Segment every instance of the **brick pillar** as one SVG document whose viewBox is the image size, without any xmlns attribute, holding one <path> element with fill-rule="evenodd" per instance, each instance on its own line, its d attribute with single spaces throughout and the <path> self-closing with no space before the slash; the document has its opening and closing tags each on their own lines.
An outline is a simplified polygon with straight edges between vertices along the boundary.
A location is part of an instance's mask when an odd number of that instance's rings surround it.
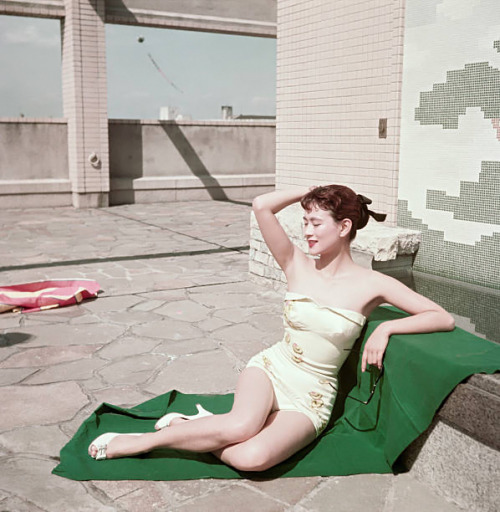
<svg viewBox="0 0 500 512">
<path fill-rule="evenodd" d="M 106 0 L 64 0 L 66 14 L 62 24 L 63 110 L 68 123 L 68 146 L 69 174 L 72 185 L 73 205 L 77 208 L 100 207 L 108 205 L 109 185 L 109 166 L 106 69 L 104 12 Z"/>
</svg>

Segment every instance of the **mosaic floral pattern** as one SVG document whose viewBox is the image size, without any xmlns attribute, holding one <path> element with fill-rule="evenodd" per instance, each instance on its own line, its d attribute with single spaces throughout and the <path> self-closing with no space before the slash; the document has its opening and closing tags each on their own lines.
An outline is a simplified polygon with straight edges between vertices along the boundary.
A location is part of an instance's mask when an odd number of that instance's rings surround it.
<svg viewBox="0 0 500 512">
<path fill-rule="evenodd" d="M 498 311 L 500 311 L 500 294 L 493 290 L 481 289 L 452 281 L 437 279 L 427 274 L 418 273 L 413 275 L 414 283 L 414 289 L 418 292 L 436 302 L 450 312 L 457 316 L 457 326 L 493 341 L 500 342 L 500 333 L 498 327 Z"/>
<path fill-rule="evenodd" d="M 495 119 L 500 118 L 500 71 L 485 62 L 466 64 L 463 70 L 447 71 L 447 82 L 434 84 L 432 91 L 420 93 L 420 105 L 415 110 L 415 119 L 423 125 L 439 124 L 445 129 L 458 129 L 459 115 L 466 115 L 466 108 L 479 107 L 484 114 L 485 119 Z"/>
<path fill-rule="evenodd" d="M 404 227 L 418 230 L 422 232 L 422 242 L 414 263 L 415 270 L 443 276 L 449 278 L 493 288 L 500 289 L 500 271 L 498 267 L 498 258 L 500 243 L 500 233 L 495 233 L 491 236 L 482 236 L 480 241 L 472 245 L 459 243 L 446 240 L 443 231 L 432 229 L 420 219 L 414 217 L 408 207 L 408 201 L 399 200 L 398 205 L 398 225 Z"/>
<path fill-rule="evenodd" d="M 398 225 L 422 231 L 423 241 L 414 265 L 417 270 L 500 289 L 500 273 L 496 267 L 500 250 L 500 108 L 500 41 L 487 38 L 499 33 L 498 3 L 486 1 L 459 2 L 428 0 L 407 0 L 404 57 L 399 186 Z"/>
<path fill-rule="evenodd" d="M 469 221 L 488 223 L 500 224 L 500 162 L 490 161 L 492 162 L 482 162 L 482 168 L 480 173 L 478 182 L 468 182 L 462 181 L 460 184 L 460 193 L 458 197 L 447 195 L 445 191 L 433 190 L 427 190 L 427 208 L 453 212 L 454 218 Z"/>
</svg>

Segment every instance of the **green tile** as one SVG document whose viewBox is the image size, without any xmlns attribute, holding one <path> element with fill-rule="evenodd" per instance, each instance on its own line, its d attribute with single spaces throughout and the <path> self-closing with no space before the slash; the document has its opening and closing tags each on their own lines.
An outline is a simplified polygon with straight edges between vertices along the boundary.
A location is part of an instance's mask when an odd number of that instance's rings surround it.
<svg viewBox="0 0 500 512">
<path fill-rule="evenodd" d="M 465 69 L 448 71 L 446 83 L 434 84 L 432 91 L 425 91 L 420 93 L 420 104 L 415 110 L 415 119 L 423 125 L 442 125 L 444 129 L 458 129 L 458 115 L 465 115 L 467 108 L 480 107 L 486 119 L 500 118 L 500 71 L 496 68 L 490 66 L 488 62 L 465 64 Z"/>
<path fill-rule="evenodd" d="M 498 264 L 498 256 L 500 252 L 500 232 L 495 232 L 492 236 L 482 235 L 480 241 L 472 245 L 453 242 L 444 239 L 444 232 L 431 229 L 418 218 L 414 218 L 408 208 L 408 202 L 401 199 L 398 203 L 398 226 L 422 231 L 422 242 L 414 263 L 414 269 L 469 283 L 500 289 L 500 270 Z"/>
<path fill-rule="evenodd" d="M 494 161 L 483 161 L 481 165 L 481 169 L 478 182 L 461 181 L 460 186 L 460 193 L 458 197 L 454 196 L 448 196 L 444 191 L 434 190 L 427 190 L 426 207 L 430 209 L 453 212 L 454 219 L 492 224 L 500 224 L 500 162 Z"/>
</svg>

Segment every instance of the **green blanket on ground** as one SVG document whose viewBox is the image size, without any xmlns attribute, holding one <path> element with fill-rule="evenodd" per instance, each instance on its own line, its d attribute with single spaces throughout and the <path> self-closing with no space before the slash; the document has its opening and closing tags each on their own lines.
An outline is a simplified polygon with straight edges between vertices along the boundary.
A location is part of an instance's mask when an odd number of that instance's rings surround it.
<svg viewBox="0 0 500 512">
<path fill-rule="evenodd" d="M 452 332 L 392 336 L 384 361 L 385 370 L 376 387 L 374 395 L 367 405 L 350 398 L 354 396 L 364 401 L 368 398 L 376 378 L 374 373 L 360 373 L 359 356 L 362 344 L 380 322 L 406 315 L 395 308 L 378 308 L 371 316 L 363 333 L 339 375 L 340 389 L 330 425 L 316 441 L 286 461 L 258 476 L 264 478 L 310 476 L 316 475 L 327 476 L 367 473 L 391 473 L 396 460 L 403 450 L 428 427 L 441 403 L 457 384 L 469 375 L 481 372 L 492 373 L 500 369 L 500 345 L 484 340 L 457 328 Z M 211 412 L 220 413 L 230 411 L 234 395 L 187 395 L 174 390 L 130 409 L 126 409 L 104 403 L 82 424 L 73 438 L 62 450 L 60 464 L 53 470 L 54 474 L 76 480 L 177 480 L 211 478 L 242 478 L 250 476 L 230 468 L 210 454 L 199 454 L 170 449 L 161 449 L 141 456 L 101 461 L 96 461 L 87 454 L 88 444 L 103 432 L 152 432 L 157 419 L 169 411 L 195 414 L 195 404 L 200 403 Z"/>
</svg>

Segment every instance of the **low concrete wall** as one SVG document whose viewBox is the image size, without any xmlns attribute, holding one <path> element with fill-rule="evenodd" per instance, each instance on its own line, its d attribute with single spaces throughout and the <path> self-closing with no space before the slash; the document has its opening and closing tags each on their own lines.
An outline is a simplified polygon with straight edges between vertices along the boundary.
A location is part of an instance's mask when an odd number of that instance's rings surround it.
<svg viewBox="0 0 500 512">
<path fill-rule="evenodd" d="M 66 121 L 62 119 L 53 120 L 49 119 L 0 119 L 0 180 L 64 179 L 68 179 L 67 136 L 67 128 Z"/>
<path fill-rule="evenodd" d="M 26 118 L 0 119 L 0 208 L 35 206 L 62 206 L 71 205 L 71 184 L 69 180 L 68 165 L 67 136 L 67 124 L 65 119 Z"/>
<path fill-rule="evenodd" d="M 170 122 L 130 120 L 111 120 L 109 124 L 111 189 L 110 204 L 206 199 L 249 199 L 260 193 L 272 190 L 274 186 L 275 156 L 275 122 L 199 121 Z M 65 119 L 32 119 L 10 118 L 0 120 L 0 208 L 14 208 L 68 206 L 72 205 L 71 188 L 68 168 L 67 125 Z"/>
<path fill-rule="evenodd" d="M 111 188 L 110 204 L 205 199 L 247 199 L 274 188 L 275 154 L 275 122 L 235 121 L 159 121 L 113 120 L 109 123 Z"/>
</svg>

